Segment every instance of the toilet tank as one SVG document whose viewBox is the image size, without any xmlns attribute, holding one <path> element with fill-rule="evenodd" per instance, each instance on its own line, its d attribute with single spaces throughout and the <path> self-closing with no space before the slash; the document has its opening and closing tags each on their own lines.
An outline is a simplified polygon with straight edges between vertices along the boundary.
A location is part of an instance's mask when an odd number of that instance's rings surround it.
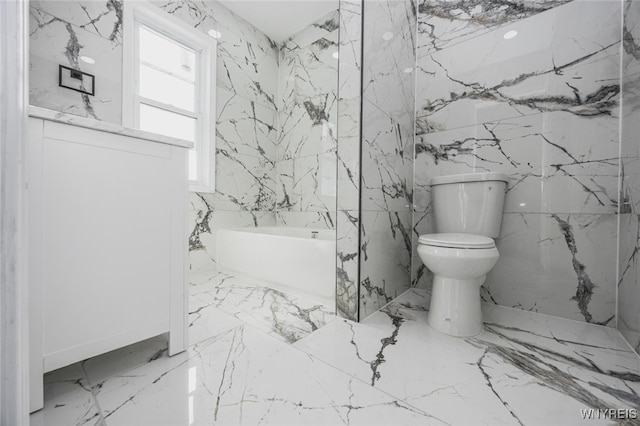
<svg viewBox="0 0 640 426">
<path fill-rule="evenodd" d="M 435 221 L 435 233 L 464 233 L 488 236 L 496 239 L 500 234 L 505 193 L 507 185 L 508 176 L 502 173 L 472 173 L 466 174 L 440 176 L 432 178 L 430 182 Z"/>
</svg>

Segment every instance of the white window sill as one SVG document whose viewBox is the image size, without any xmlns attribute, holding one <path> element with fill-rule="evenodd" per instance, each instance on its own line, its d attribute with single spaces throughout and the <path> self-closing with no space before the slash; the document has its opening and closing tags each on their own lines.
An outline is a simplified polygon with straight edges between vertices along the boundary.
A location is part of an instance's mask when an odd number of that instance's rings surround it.
<svg viewBox="0 0 640 426">
<path fill-rule="evenodd" d="M 215 188 L 199 184 L 193 183 L 189 183 L 189 192 L 208 193 L 215 193 Z"/>
</svg>

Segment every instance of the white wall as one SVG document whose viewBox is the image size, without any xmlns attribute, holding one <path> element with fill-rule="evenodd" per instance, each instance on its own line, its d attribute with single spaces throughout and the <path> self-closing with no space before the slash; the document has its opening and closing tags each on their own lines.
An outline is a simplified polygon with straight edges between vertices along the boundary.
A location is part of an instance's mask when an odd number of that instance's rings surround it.
<svg viewBox="0 0 640 426">
<path fill-rule="evenodd" d="M 24 266 L 21 262 L 21 219 L 23 196 L 22 167 L 21 163 L 26 112 L 25 84 L 26 60 L 26 45 L 24 24 L 26 17 L 26 3 L 19 0 L 0 1 L 0 79 L 2 83 L 0 105 L 0 322 L 0 425 L 22 425 L 28 423 L 27 344 L 27 311 L 25 290 L 23 284 L 27 281 L 21 276 Z"/>
</svg>

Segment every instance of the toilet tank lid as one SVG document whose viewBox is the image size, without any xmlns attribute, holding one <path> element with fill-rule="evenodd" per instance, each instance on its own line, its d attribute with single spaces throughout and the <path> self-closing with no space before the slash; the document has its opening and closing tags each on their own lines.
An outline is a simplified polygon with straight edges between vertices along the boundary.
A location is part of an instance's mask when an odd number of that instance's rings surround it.
<svg viewBox="0 0 640 426">
<path fill-rule="evenodd" d="M 497 181 L 508 182 L 508 175 L 497 172 L 486 172 L 482 173 L 473 173 L 449 175 L 438 176 L 430 179 L 430 186 L 438 185 L 456 183 L 476 182 L 487 181 Z"/>
</svg>

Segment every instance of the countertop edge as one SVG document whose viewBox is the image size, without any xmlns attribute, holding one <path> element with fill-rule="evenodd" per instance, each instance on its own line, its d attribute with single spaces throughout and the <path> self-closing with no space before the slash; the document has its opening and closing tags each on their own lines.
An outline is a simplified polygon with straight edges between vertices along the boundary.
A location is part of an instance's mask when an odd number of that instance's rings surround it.
<svg viewBox="0 0 640 426">
<path fill-rule="evenodd" d="M 129 128 L 116 124 L 79 116 L 35 106 L 29 104 L 28 111 L 29 117 L 41 119 L 90 129 L 149 141 L 176 146 L 189 149 L 193 147 L 193 143 L 188 141 L 136 129 Z"/>
</svg>

